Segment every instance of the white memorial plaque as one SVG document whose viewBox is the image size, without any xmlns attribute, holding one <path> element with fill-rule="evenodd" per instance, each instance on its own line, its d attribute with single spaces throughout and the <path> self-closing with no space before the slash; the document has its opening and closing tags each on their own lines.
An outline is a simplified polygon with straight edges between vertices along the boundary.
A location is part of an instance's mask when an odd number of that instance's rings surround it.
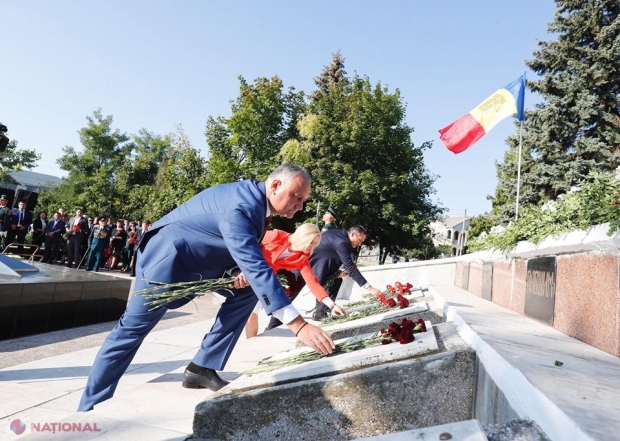
<svg viewBox="0 0 620 441">
<path fill-rule="evenodd" d="M 293 381 L 302 381 L 312 377 L 332 375 L 342 371 L 349 371 L 379 364 L 387 363 L 432 353 L 438 352 L 439 350 L 431 322 L 425 321 L 427 332 L 413 334 L 416 340 L 407 344 L 401 344 L 396 341 L 386 345 L 381 344 L 347 353 L 340 353 L 299 364 L 284 367 L 267 372 L 244 375 L 233 381 L 221 392 L 230 391 L 239 391 L 272 386 Z M 268 360 L 285 359 L 306 352 L 314 352 L 312 348 L 304 347 L 280 353 Z M 338 344 L 359 339 L 365 339 L 375 334 L 369 333 L 334 341 Z"/>
</svg>

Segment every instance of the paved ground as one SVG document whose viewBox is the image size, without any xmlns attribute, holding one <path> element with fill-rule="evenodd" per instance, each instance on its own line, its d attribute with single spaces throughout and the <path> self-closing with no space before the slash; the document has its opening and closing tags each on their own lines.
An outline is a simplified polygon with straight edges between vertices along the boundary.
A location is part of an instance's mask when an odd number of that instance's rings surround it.
<svg viewBox="0 0 620 441">
<path fill-rule="evenodd" d="M 193 357 L 205 334 L 211 327 L 221 301 L 219 296 L 205 295 L 179 309 L 167 313 L 145 340 L 128 370 L 121 380 L 113 398 L 96 406 L 94 410 L 85 414 L 75 412 L 94 358 L 101 344 L 116 322 L 110 322 L 20 338 L 0 342 L 0 427 L 0 441 L 18 439 L 9 427 L 17 421 L 25 423 L 25 430 L 19 439 L 43 439 L 82 440 L 95 438 L 99 440 L 185 440 L 192 432 L 194 407 L 213 393 L 205 389 L 185 389 L 181 387 L 183 371 Z M 260 360 L 281 351 L 294 348 L 297 338 L 287 329 L 278 329 L 252 339 L 241 337 L 222 375 L 226 380 L 235 380 L 243 370 L 254 366 Z M 96 423 L 101 432 L 72 432 L 53 435 L 49 432 L 33 432 L 33 424 L 58 423 Z M 261 312 L 258 329 L 264 329 L 268 317 Z M 120 277 L 130 277 L 120 272 L 104 273 Z"/>
<path fill-rule="evenodd" d="M 23 337 L 9 340 L 0 341 L 0 352 L 7 355 L 0 358 L 0 369 L 71 352 L 82 349 L 100 346 L 109 332 L 115 326 L 116 320 L 92 325 Z M 181 308 L 167 313 L 153 331 L 158 331 L 214 318 L 219 308 L 219 303 L 215 302 L 209 297 L 200 297 Z M 132 279 L 128 274 L 117 271 L 103 271 L 99 274 Z"/>
</svg>

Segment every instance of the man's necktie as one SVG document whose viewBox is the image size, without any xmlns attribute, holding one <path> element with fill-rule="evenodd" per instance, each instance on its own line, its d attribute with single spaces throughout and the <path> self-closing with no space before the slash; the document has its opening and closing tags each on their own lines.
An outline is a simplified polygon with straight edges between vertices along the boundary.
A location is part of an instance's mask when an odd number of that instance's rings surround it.
<svg viewBox="0 0 620 441">
<path fill-rule="evenodd" d="M 266 218 L 263 233 L 259 241 L 260 243 L 268 230 L 271 224 L 272 220 L 272 216 L 271 215 Z"/>
<path fill-rule="evenodd" d="M 21 226 L 23 222 L 23 211 L 20 211 L 19 218 L 19 225 Z"/>
</svg>

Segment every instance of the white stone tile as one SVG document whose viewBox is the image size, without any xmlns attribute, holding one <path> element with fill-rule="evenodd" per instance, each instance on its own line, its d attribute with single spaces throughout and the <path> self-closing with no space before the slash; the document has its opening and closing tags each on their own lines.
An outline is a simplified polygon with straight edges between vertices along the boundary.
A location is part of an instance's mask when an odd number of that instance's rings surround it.
<svg viewBox="0 0 620 441">
<path fill-rule="evenodd" d="M 164 344 L 175 346 L 190 347 L 199 347 L 204 337 L 209 331 L 213 325 L 214 321 L 213 319 L 211 320 L 198 322 L 171 328 L 161 331 L 151 332 L 144 341 L 146 342 Z"/>
<path fill-rule="evenodd" d="M 431 353 L 438 352 L 438 347 L 431 323 L 426 321 L 427 332 L 415 334 L 415 341 L 405 345 L 394 342 L 387 345 L 380 345 L 347 353 L 338 354 L 308 362 L 258 374 L 243 375 L 220 392 L 231 392 L 270 386 L 285 382 L 300 381 L 310 377 L 333 374 L 342 371 L 362 368 L 368 366 L 404 359 Z M 287 358 L 305 352 L 314 351 L 308 347 L 304 347 L 277 354 L 271 359 L 278 359 Z M 337 344 L 356 339 L 362 339 L 370 337 L 373 333 L 337 340 Z"/>
<path fill-rule="evenodd" d="M 361 439 L 368 441 L 397 441 L 430 440 L 450 439 L 456 441 L 488 441 L 480 424 L 477 420 L 469 420 L 454 423 L 413 430 L 394 433 Z M 439 438 L 443 434 L 449 434 L 450 438 Z"/>
</svg>

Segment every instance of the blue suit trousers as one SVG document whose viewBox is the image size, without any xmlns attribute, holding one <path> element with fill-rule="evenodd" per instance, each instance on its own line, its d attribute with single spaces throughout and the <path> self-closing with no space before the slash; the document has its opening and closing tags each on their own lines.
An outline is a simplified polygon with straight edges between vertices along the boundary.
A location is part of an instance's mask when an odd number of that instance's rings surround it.
<svg viewBox="0 0 620 441">
<path fill-rule="evenodd" d="M 189 302 L 191 298 L 181 299 L 161 308 L 149 312 L 150 306 L 144 304 L 146 300 L 140 296 L 132 296 L 125 312 L 100 348 L 90 372 L 86 387 L 77 410 L 83 412 L 92 410 L 95 405 L 112 397 L 120 379 L 130 364 L 144 339 L 160 320 L 168 309 L 175 309 Z M 198 351 L 192 361 L 200 366 L 217 370 L 223 369 L 258 299 L 250 287 L 239 290 L 222 290 L 217 292 L 226 298 L 219 311 L 211 330 L 206 334 Z M 135 291 L 152 287 L 143 280 L 142 269 L 137 265 Z"/>
</svg>

